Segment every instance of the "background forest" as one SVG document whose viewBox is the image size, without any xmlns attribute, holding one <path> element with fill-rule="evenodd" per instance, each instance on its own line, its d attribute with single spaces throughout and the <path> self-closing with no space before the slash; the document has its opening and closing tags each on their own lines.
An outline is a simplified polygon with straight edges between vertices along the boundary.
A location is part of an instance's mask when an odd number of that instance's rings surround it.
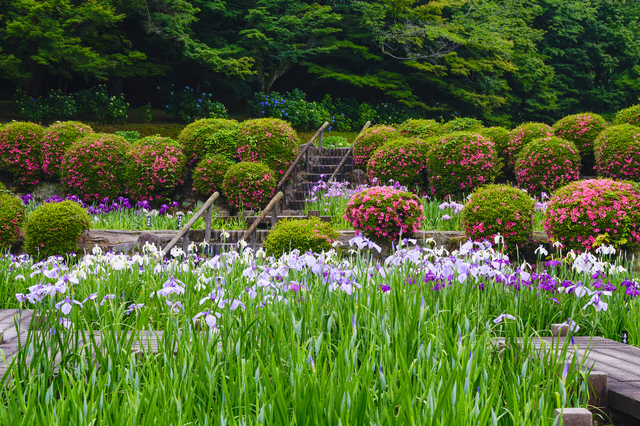
<svg viewBox="0 0 640 426">
<path fill-rule="evenodd" d="M 0 0 L 0 98 L 31 100 L 54 92 L 64 96 L 105 83 L 108 94 L 133 105 L 165 109 L 180 93 L 223 103 L 233 113 L 246 113 L 249 100 L 257 110 L 272 93 L 301 90 L 308 101 L 326 102 L 328 94 L 334 108 L 366 103 L 392 105 L 416 117 L 449 119 L 458 116 L 475 117 L 490 125 L 510 126 L 526 121 L 552 122 L 571 113 L 590 111 L 606 115 L 635 104 L 640 96 L 640 2 L 619 0 L 540 0 L 536 1 L 448 0 L 319 0 Z"/>
</svg>

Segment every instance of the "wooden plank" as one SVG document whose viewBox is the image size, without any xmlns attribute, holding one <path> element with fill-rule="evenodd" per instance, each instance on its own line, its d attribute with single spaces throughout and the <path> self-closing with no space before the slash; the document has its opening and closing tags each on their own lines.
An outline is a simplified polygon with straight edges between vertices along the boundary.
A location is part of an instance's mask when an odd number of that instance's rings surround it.
<svg viewBox="0 0 640 426">
<path fill-rule="evenodd" d="M 163 256 L 166 256 L 173 247 L 189 230 L 193 225 L 205 212 L 213 203 L 219 196 L 219 192 L 215 192 L 204 204 L 200 209 L 174 237 L 169 243 L 163 250 Z"/>
</svg>

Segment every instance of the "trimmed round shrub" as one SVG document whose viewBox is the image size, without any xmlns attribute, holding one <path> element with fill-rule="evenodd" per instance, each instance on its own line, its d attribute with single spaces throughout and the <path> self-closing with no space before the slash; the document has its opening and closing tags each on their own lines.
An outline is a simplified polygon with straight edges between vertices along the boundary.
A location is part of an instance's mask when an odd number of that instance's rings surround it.
<svg viewBox="0 0 640 426">
<path fill-rule="evenodd" d="M 37 124 L 25 122 L 14 122 L 6 126 L 0 134 L 0 168 L 12 174 L 15 182 L 20 185 L 31 185 L 36 184 L 40 181 L 41 173 L 41 143 L 44 132 L 43 128 Z"/>
<path fill-rule="evenodd" d="M 491 127 L 487 128 L 483 128 L 475 132 L 489 139 L 491 139 L 494 143 L 496 152 L 499 157 L 503 157 L 505 149 L 508 145 L 509 139 L 509 130 L 503 127 Z"/>
<path fill-rule="evenodd" d="M 278 177 L 282 177 L 297 155 L 299 141 L 296 133 L 289 123 L 279 119 L 261 118 L 246 121 L 240 124 L 237 146 L 237 153 L 240 160 L 244 162 L 260 162 L 265 164 L 273 170 Z"/>
<path fill-rule="evenodd" d="M 222 185 L 223 193 L 231 205 L 237 208 L 256 210 L 267 205 L 273 196 L 276 184 L 275 174 L 265 163 L 241 162 L 230 167 L 225 175 Z"/>
<path fill-rule="evenodd" d="M 77 251 L 77 241 L 81 234 L 90 227 L 90 219 L 87 211 L 74 201 L 67 200 L 61 202 L 45 203 L 32 212 L 26 221 L 24 249 L 26 253 L 38 258 L 45 258 L 51 256 L 68 254 Z"/>
<path fill-rule="evenodd" d="M 343 218 L 351 223 L 354 228 L 368 235 L 385 239 L 394 240 L 398 238 L 401 230 L 404 237 L 416 232 L 420 229 L 421 221 L 425 219 L 421 200 L 415 195 L 409 192 L 398 190 L 388 186 L 379 186 L 366 189 L 352 196 L 348 203 Z"/>
<path fill-rule="evenodd" d="M 339 237 L 338 233 L 332 226 L 330 222 L 324 222 L 317 218 L 313 217 L 305 220 L 287 219 L 278 222 L 264 241 L 263 246 L 267 255 L 279 256 L 286 252 L 296 249 L 303 253 L 310 251 L 317 253 L 328 251 L 332 248 L 332 243 Z"/>
<path fill-rule="evenodd" d="M 186 161 L 186 158 L 177 142 L 169 138 L 158 136 L 150 136 L 141 139 L 129 147 L 126 153 L 124 174 L 125 192 L 129 198 L 139 201 L 151 201 L 169 196 L 178 184 L 182 183 L 182 177 Z"/>
<path fill-rule="evenodd" d="M 494 238 L 499 233 L 504 239 L 504 244 L 508 251 L 515 251 L 516 247 L 521 248 L 532 239 L 533 225 L 533 218 L 535 202 L 528 194 L 520 189 L 506 185 L 486 185 L 475 190 L 466 204 L 462 212 L 463 218 L 463 227 L 467 236 L 475 241 L 488 240 L 494 244 Z"/>
<path fill-rule="evenodd" d="M 60 176 L 60 163 L 66 149 L 78 140 L 89 134 L 94 133 L 92 129 L 89 125 L 79 122 L 73 121 L 54 123 L 45 130 L 42 139 L 42 169 L 46 177 L 57 178 Z"/>
<path fill-rule="evenodd" d="M 480 131 L 483 127 L 482 121 L 473 118 L 467 117 L 454 119 L 444 124 L 442 128 L 443 133 L 462 132 L 473 132 Z"/>
<path fill-rule="evenodd" d="M 532 122 L 523 124 L 510 132 L 508 144 L 504 151 L 504 157 L 506 161 L 506 167 L 510 170 L 514 169 L 518 154 L 519 154 L 523 147 L 533 140 L 542 138 L 553 137 L 553 131 L 551 127 L 543 123 L 538 123 Z"/>
<path fill-rule="evenodd" d="M 427 138 L 438 135 L 443 133 L 442 125 L 435 120 L 408 119 L 400 125 L 398 126 L 397 131 L 401 136 L 410 137 Z"/>
<path fill-rule="evenodd" d="M 7 250 L 16 240 L 20 232 L 21 225 L 25 218 L 25 208 L 22 200 L 18 197 L 7 192 L 0 191 L 0 251 Z"/>
<path fill-rule="evenodd" d="M 587 112 L 568 116 L 565 117 L 555 123 L 552 128 L 555 135 L 566 140 L 573 142 L 581 152 L 587 153 L 593 151 L 593 142 L 602 131 L 606 128 L 607 124 L 606 120 L 601 116 L 597 114 Z"/>
<path fill-rule="evenodd" d="M 493 141 L 478 134 L 460 132 L 445 136 L 435 148 L 430 152 L 428 160 L 429 172 L 429 178 L 432 194 L 442 199 L 449 195 L 468 194 L 476 188 L 485 184 L 492 183 L 496 175 L 497 157 Z"/>
<path fill-rule="evenodd" d="M 237 144 L 239 124 L 236 120 L 220 119 L 207 119 L 199 120 L 185 127 L 181 133 L 179 139 L 183 146 L 183 148 L 189 166 L 193 166 L 208 155 L 221 155 L 229 159 L 235 158 L 237 151 Z"/>
<path fill-rule="evenodd" d="M 598 176 L 612 178 L 623 179 L 640 182 L 640 128 L 629 124 L 623 124 L 610 127 L 601 133 L 596 140 L 594 145 L 596 164 L 594 168 Z"/>
<path fill-rule="evenodd" d="M 428 154 L 432 146 L 426 142 L 419 139 L 400 138 L 387 143 L 376 150 L 370 158 L 367 164 L 367 177 L 371 182 L 376 178 L 381 182 L 386 183 L 391 179 L 410 189 L 414 189 L 417 187 L 421 189 L 426 189 L 428 185 L 427 162 Z"/>
<path fill-rule="evenodd" d="M 590 180 L 573 182 L 558 190 L 548 202 L 547 215 L 544 226 L 551 240 L 561 243 L 563 247 L 580 251 L 589 250 L 600 244 L 612 244 L 616 247 L 626 249 L 635 249 L 640 247 L 640 192 L 633 183 L 606 179 Z"/>
<path fill-rule="evenodd" d="M 395 128 L 383 125 L 376 125 L 368 128 L 359 135 L 354 142 L 353 149 L 353 156 L 355 165 L 365 169 L 370 157 L 378 148 L 396 138 L 397 136 L 397 132 Z"/>
<path fill-rule="evenodd" d="M 223 156 L 215 155 L 206 158 L 199 162 L 192 175 L 193 185 L 193 189 L 199 194 L 208 197 L 216 191 L 222 191 L 224 178 L 229 168 L 235 164 Z"/>
<path fill-rule="evenodd" d="M 97 133 L 89 135 L 78 141 L 68 148 L 62 159 L 61 166 L 61 181 L 71 193 L 77 195 L 86 202 L 98 201 L 106 197 L 113 199 L 124 192 L 124 174 L 126 153 L 129 145 L 125 139 L 117 135 Z"/>
<path fill-rule="evenodd" d="M 548 137 L 535 140 L 526 145 L 519 154 L 515 167 L 515 173 L 519 187 L 536 194 L 543 192 L 550 193 L 570 182 L 579 180 L 581 164 L 579 150 L 573 142 L 556 137 Z"/>
<path fill-rule="evenodd" d="M 636 126 L 640 126 L 640 105 L 635 105 L 628 108 L 622 110 L 618 112 L 614 118 L 613 123 L 615 125 L 624 124 L 628 124 Z"/>
</svg>

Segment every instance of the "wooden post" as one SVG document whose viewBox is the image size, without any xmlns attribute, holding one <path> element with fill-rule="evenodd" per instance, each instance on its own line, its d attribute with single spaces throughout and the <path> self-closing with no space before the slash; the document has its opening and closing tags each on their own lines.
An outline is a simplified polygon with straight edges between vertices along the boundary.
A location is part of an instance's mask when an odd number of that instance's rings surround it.
<svg viewBox="0 0 640 426">
<path fill-rule="evenodd" d="M 211 239 L 212 218 L 212 214 L 213 208 L 211 205 L 207 210 L 206 218 L 205 237 L 205 241 L 208 245 Z"/>
<path fill-rule="evenodd" d="M 323 131 L 322 131 L 319 136 L 318 139 L 318 148 L 321 153 L 323 146 Z"/>
<path fill-rule="evenodd" d="M 188 247 L 190 243 L 189 237 L 188 236 L 188 232 L 186 232 L 183 237 L 183 250 L 188 256 Z"/>
<path fill-rule="evenodd" d="M 244 234 L 242 238 L 247 242 L 252 232 L 256 229 L 259 224 L 274 207 L 283 196 L 284 194 L 280 191 L 269 203 L 256 219 L 254 221 L 248 230 Z"/>
<path fill-rule="evenodd" d="M 215 192 L 204 204 L 200 209 L 187 223 L 176 235 L 167 245 L 163 250 L 163 256 L 166 256 L 169 252 L 175 245 L 188 231 L 193 225 L 205 212 L 213 203 L 219 196 L 219 192 Z"/>
<path fill-rule="evenodd" d="M 331 176 L 328 180 L 327 183 L 332 181 L 337 175 L 338 173 L 343 167 L 352 151 L 353 151 L 353 146 L 351 146 L 347 152 L 343 157 L 341 161 Z M 371 125 L 371 121 L 367 121 L 367 122 L 361 131 L 359 135 L 363 132 Z M 344 173 L 343 171 L 343 175 L 344 177 Z"/>
</svg>

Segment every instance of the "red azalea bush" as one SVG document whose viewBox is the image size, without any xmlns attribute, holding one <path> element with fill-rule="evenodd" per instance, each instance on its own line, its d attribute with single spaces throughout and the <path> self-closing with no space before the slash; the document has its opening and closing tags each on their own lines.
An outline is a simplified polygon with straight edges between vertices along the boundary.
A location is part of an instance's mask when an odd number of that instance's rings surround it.
<svg viewBox="0 0 640 426">
<path fill-rule="evenodd" d="M 374 152 L 367 164 L 367 176 L 370 182 L 377 178 L 381 182 L 387 182 L 393 180 L 413 190 L 417 187 L 421 189 L 426 190 L 428 186 L 427 165 L 427 158 L 431 146 L 426 142 L 419 139 L 414 139 L 402 138 L 390 142 L 384 145 Z"/>
<path fill-rule="evenodd" d="M 443 133 L 442 126 L 435 120 L 409 119 L 398 126 L 397 131 L 400 135 L 411 138 L 413 137 L 422 138 L 427 138 L 438 135 Z"/>
<path fill-rule="evenodd" d="M 640 126 L 640 105 L 635 105 L 618 112 L 615 117 L 613 121 L 614 125 L 624 124 L 628 124 L 636 126 Z"/>
<path fill-rule="evenodd" d="M 389 126 L 377 125 L 368 128 L 359 135 L 354 142 L 353 149 L 353 156 L 355 165 L 360 167 L 365 168 L 370 157 L 378 148 L 395 138 L 397 135 L 396 129 Z"/>
<path fill-rule="evenodd" d="M 519 187 L 536 194 L 543 192 L 550 193 L 570 182 L 578 180 L 581 166 L 579 150 L 573 142 L 556 137 L 548 137 L 535 140 L 526 145 L 518 156 L 515 168 L 515 172 Z"/>
<path fill-rule="evenodd" d="M 6 191 L 0 190 L 0 251 L 7 250 L 15 241 L 20 233 L 21 226 L 26 216 L 24 204 L 20 198 Z"/>
<path fill-rule="evenodd" d="M 449 195 L 456 195 L 464 193 L 469 193 L 475 188 L 485 184 L 492 183 L 496 175 L 497 157 L 493 141 L 478 134 L 459 132 L 445 136 L 435 148 L 430 152 L 428 160 L 429 178 L 432 194 L 442 199 Z"/>
<path fill-rule="evenodd" d="M 599 135 L 594 144 L 596 163 L 594 168 L 598 175 L 603 177 L 624 179 L 633 181 L 640 182 L 640 128 L 629 124 L 623 124 L 610 127 Z"/>
<path fill-rule="evenodd" d="M 409 192 L 399 190 L 386 186 L 379 186 L 366 189 L 352 196 L 348 203 L 343 218 L 351 223 L 355 229 L 372 236 L 393 240 L 398 238 L 401 229 L 403 235 L 407 236 L 419 230 L 421 221 L 425 219 L 421 200 L 415 195 Z"/>
<path fill-rule="evenodd" d="M 150 136 L 141 139 L 129 147 L 126 153 L 124 174 L 125 192 L 130 198 L 140 201 L 151 201 L 169 196 L 178 184 L 182 183 L 182 176 L 186 162 L 186 158 L 178 143 L 169 138 L 158 136 Z"/>
<path fill-rule="evenodd" d="M 98 201 L 106 197 L 113 199 L 123 192 L 124 180 L 123 174 L 128 143 L 124 138 L 113 134 L 97 133 L 89 135 L 73 144 L 64 154 L 60 169 L 62 182 L 70 192 L 78 196 L 86 202 Z"/>
<path fill-rule="evenodd" d="M 523 124 L 510 132 L 508 144 L 504 150 L 504 157 L 506 161 L 506 167 L 510 170 L 514 169 L 518 154 L 519 154 L 523 147 L 533 140 L 553 136 L 553 131 L 551 127 L 543 123 L 538 123 L 533 122 Z"/>
<path fill-rule="evenodd" d="M 223 193 L 231 205 L 237 208 L 251 209 L 256 210 L 267 205 L 273 196 L 276 184 L 275 173 L 266 165 L 262 163 L 243 162 L 234 165 L 230 167 L 225 175 L 223 183 Z"/>
<path fill-rule="evenodd" d="M 282 177 L 297 155 L 299 141 L 296 133 L 288 122 L 279 119 L 265 118 L 244 121 L 240 126 L 238 131 L 237 150 L 238 157 L 244 162 L 260 162 L 265 164 L 273 170 L 278 177 Z"/>
<path fill-rule="evenodd" d="M 573 142 L 581 152 L 587 153 L 593 151 L 593 142 L 602 131 L 606 128 L 607 124 L 606 120 L 601 116 L 597 114 L 587 112 L 587 113 L 576 114 L 565 117 L 558 121 L 553 126 L 553 130 L 555 135 L 563 139 Z"/>
<path fill-rule="evenodd" d="M 207 197 L 217 191 L 222 191 L 223 180 L 229 168 L 235 164 L 232 161 L 222 156 L 216 155 L 209 156 L 198 163 L 192 175 L 193 185 L 193 189 L 199 194 Z"/>
<path fill-rule="evenodd" d="M 551 240 L 560 242 L 566 248 L 581 251 L 591 250 L 598 243 L 612 244 L 616 247 L 634 249 L 640 246 L 640 192 L 633 183 L 622 181 L 615 181 L 608 179 L 598 179 L 573 182 L 557 191 L 548 202 L 547 216 L 544 226 Z"/>
<path fill-rule="evenodd" d="M 92 129 L 89 125 L 79 122 L 73 121 L 61 122 L 53 124 L 46 129 L 42 138 L 42 169 L 45 175 L 50 178 L 58 178 L 60 174 L 60 163 L 66 149 L 78 140 L 89 134 L 94 133 Z"/>
<path fill-rule="evenodd" d="M 532 239 L 533 225 L 533 218 L 535 202 L 529 195 L 520 189 L 506 185 L 487 185 L 475 190 L 463 210 L 463 228 L 468 237 L 476 241 L 489 240 L 492 244 L 498 233 L 504 238 L 504 245 L 510 252 L 517 247 L 521 248 Z"/>
<path fill-rule="evenodd" d="M 235 120 L 217 118 L 215 119 L 202 119 L 190 124 L 183 129 L 178 138 L 182 145 L 189 166 L 193 166 L 208 155 L 221 155 L 227 158 L 231 159 L 237 154 L 238 122 Z"/>
<path fill-rule="evenodd" d="M 14 181 L 20 185 L 31 185 L 36 184 L 40 181 L 41 173 L 41 142 L 44 131 L 42 127 L 34 123 L 22 122 L 15 122 L 5 126 L 0 135 L 0 167 L 14 176 Z"/>
</svg>

